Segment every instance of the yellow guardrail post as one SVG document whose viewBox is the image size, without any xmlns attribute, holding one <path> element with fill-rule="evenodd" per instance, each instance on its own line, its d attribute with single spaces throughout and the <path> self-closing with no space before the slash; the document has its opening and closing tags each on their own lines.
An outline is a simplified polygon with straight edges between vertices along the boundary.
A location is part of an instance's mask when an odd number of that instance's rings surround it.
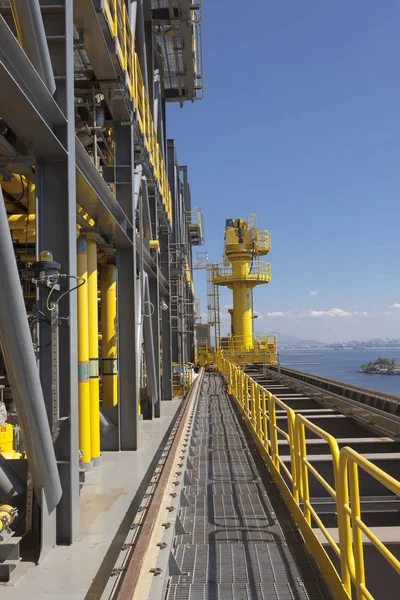
<svg viewBox="0 0 400 600">
<path fill-rule="evenodd" d="M 303 502 L 305 520 L 311 528 L 312 517 L 321 531 L 340 560 L 341 581 L 344 589 L 348 596 L 351 597 L 351 573 L 354 569 L 349 551 L 351 546 L 346 542 L 346 529 L 349 525 L 345 518 L 342 499 L 343 492 L 339 472 L 339 449 L 336 439 L 300 414 L 297 414 L 295 420 L 297 453 L 297 468 L 299 473 L 300 483 L 299 490 L 300 498 Z M 339 545 L 335 542 L 315 510 L 312 506 L 309 491 L 309 471 L 336 502 L 338 522 Z M 307 459 L 306 432 L 307 428 L 329 444 L 332 460 L 334 476 L 334 488 L 327 482 Z"/>
<path fill-rule="evenodd" d="M 263 442 L 264 446 L 270 455 L 270 449 L 268 431 L 268 418 L 267 407 L 267 394 L 262 388 L 261 393 L 262 418 L 263 438 Z"/>
<path fill-rule="evenodd" d="M 272 394 L 268 392 L 268 403 L 269 423 L 270 429 L 271 451 L 272 461 L 278 472 L 280 472 L 280 464 L 278 458 L 278 437 L 276 427 L 276 413 L 275 400 Z"/>
<path fill-rule="evenodd" d="M 256 417 L 256 409 L 255 394 L 255 390 L 256 384 L 254 380 L 250 378 L 250 389 L 251 409 L 251 417 L 253 429 L 256 431 L 256 422 L 257 424 Z"/>
<path fill-rule="evenodd" d="M 256 405 L 257 427 L 257 434 L 260 439 L 261 439 L 262 431 L 262 421 L 261 402 L 261 398 L 260 385 L 256 383 Z"/>
<path fill-rule="evenodd" d="M 366 586 L 364 557 L 363 538 L 363 533 L 391 566 L 400 574 L 400 562 L 362 520 L 360 501 L 358 470 L 360 468 L 400 498 L 400 483 L 354 450 L 348 447 L 343 447 L 340 452 L 339 459 L 340 511 L 346 516 L 342 546 L 343 552 L 346 556 L 347 567 L 356 588 L 357 600 L 369 600 L 373 598 Z"/>
</svg>

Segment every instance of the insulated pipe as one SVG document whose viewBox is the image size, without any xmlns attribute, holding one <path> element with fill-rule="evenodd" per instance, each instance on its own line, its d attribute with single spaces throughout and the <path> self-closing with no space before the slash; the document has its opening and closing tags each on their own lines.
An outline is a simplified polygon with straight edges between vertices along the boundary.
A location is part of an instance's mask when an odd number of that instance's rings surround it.
<svg viewBox="0 0 400 600">
<path fill-rule="evenodd" d="M 158 396 L 157 381 L 155 363 L 155 351 L 153 343 L 153 332 L 151 316 L 152 312 L 154 309 L 150 301 L 150 294 L 148 276 L 146 272 L 143 273 L 144 291 L 144 302 L 145 300 L 144 308 L 143 323 L 144 345 L 147 371 L 149 383 L 149 390 L 153 406 L 157 404 L 158 400 Z"/>
<path fill-rule="evenodd" d="M 89 325 L 89 367 L 90 389 L 90 405 L 91 455 L 93 463 L 96 467 L 101 461 L 100 442 L 100 410 L 99 387 L 99 352 L 98 333 L 99 329 L 98 316 L 98 282 L 97 259 L 97 245 L 94 239 L 87 237 L 88 291 Z"/>
<path fill-rule="evenodd" d="M 100 282 L 101 296 L 101 319 L 102 341 L 102 406 L 115 406 L 118 402 L 117 347 L 117 336 L 116 332 L 117 312 L 117 302 L 116 298 L 117 286 L 117 269 L 115 265 L 107 264 L 102 266 Z"/>
<path fill-rule="evenodd" d="M 84 285 L 80 286 L 77 291 L 78 309 L 78 388 L 79 410 L 79 439 L 80 461 L 81 466 L 88 471 L 93 465 L 91 458 L 91 405 L 89 371 L 89 344 L 88 279 L 87 239 L 85 234 L 81 234 L 77 241 L 77 276 L 85 281 Z"/>
<path fill-rule="evenodd" d="M 43 491 L 48 509 L 51 513 L 60 501 L 62 491 L 44 399 L 31 338 L 21 286 L 1 188 L 0 189 L 0 341 L 21 429 L 22 440 L 26 450 L 37 501 L 40 505 Z"/>
<path fill-rule="evenodd" d="M 51 94 L 54 95 L 56 88 L 55 80 L 41 12 L 39 0 L 10 0 L 13 17 L 16 27 L 19 41 L 22 47 Z"/>
<path fill-rule="evenodd" d="M 149 90 L 148 77 L 147 64 L 146 43 L 145 30 L 144 13 L 144 9 L 143 0 L 138 0 L 137 21 L 138 27 L 137 52 L 141 69 L 143 82 L 146 92 L 148 99 L 149 97 Z"/>
</svg>

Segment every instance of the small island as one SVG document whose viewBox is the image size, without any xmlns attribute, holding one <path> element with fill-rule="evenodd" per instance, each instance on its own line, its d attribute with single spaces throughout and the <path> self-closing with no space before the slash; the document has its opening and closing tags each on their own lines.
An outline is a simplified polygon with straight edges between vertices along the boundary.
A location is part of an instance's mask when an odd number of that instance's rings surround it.
<svg viewBox="0 0 400 600">
<path fill-rule="evenodd" d="M 363 364 L 358 372 L 363 373 L 370 374 L 393 375 L 400 375 L 400 363 L 398 363 L 393 359 L 384 358 L 378 357 L 375 361 Z"/>
</svg>

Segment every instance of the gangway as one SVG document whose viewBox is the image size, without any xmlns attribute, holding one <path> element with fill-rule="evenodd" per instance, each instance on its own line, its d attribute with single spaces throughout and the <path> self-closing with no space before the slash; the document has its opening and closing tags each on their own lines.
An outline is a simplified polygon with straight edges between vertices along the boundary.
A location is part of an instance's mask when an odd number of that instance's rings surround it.
<svg viewBox="0 0 400 600">
<path fill-rule="evenodd" d="M 146 598 L 153 600 L 298 600 L 397 600 L 400 568 L 400 444 L 398 436 L 389 430 L 391 421 L 395 432 L 399 418 L 391 412 L 376 409 L 365 402 L 362 415 L 346 395 L 349 386 L 335 381 L 335 393 L 321 388 L 314 393 L 308 375 L 306 384 L 301 381 L 302 373 L 291 371 L 292 377 L 278 373 L 275 366 L 249 365 L 244 369 L 227 360 L 220 351 L 215 371 L 198 374 L 183 407 L 180 422 L 157 487 L 151 491 L 149 504 L 133 521 L 134 537 L 124 547 L 124 561 L 115 571 L 120 579 L 113 582 L 113 594 L 102 595 L 102 599 L 139 600 Z M 385 394 L 379 394 L 384 407 Z M 348 401 L 348 414 L 342 407 Z"/>
</svg>

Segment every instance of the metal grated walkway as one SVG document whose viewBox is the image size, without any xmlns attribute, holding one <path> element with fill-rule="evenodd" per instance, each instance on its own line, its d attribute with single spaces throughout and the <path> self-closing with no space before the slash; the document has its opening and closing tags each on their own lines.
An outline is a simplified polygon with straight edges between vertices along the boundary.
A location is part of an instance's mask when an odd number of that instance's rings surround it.
<svg viewBox="0 0 400 600">
<path fill-rule="evenodd" d="M 190 457 L 187 471 L 185 492 L 190 505 L 181 509 L 180 517 L 186 533 L 178 536 L 175 557 L 182 574 L 171 578 L 167 596 L 167 600 L 332 600 L 317 568 L 292 524 L 283 501 L 260 460 L 249 447 L 249 439 L 240 422 L 219 375 L 206 373 L 198 401 L 190 445 Z"/>
</svg>

